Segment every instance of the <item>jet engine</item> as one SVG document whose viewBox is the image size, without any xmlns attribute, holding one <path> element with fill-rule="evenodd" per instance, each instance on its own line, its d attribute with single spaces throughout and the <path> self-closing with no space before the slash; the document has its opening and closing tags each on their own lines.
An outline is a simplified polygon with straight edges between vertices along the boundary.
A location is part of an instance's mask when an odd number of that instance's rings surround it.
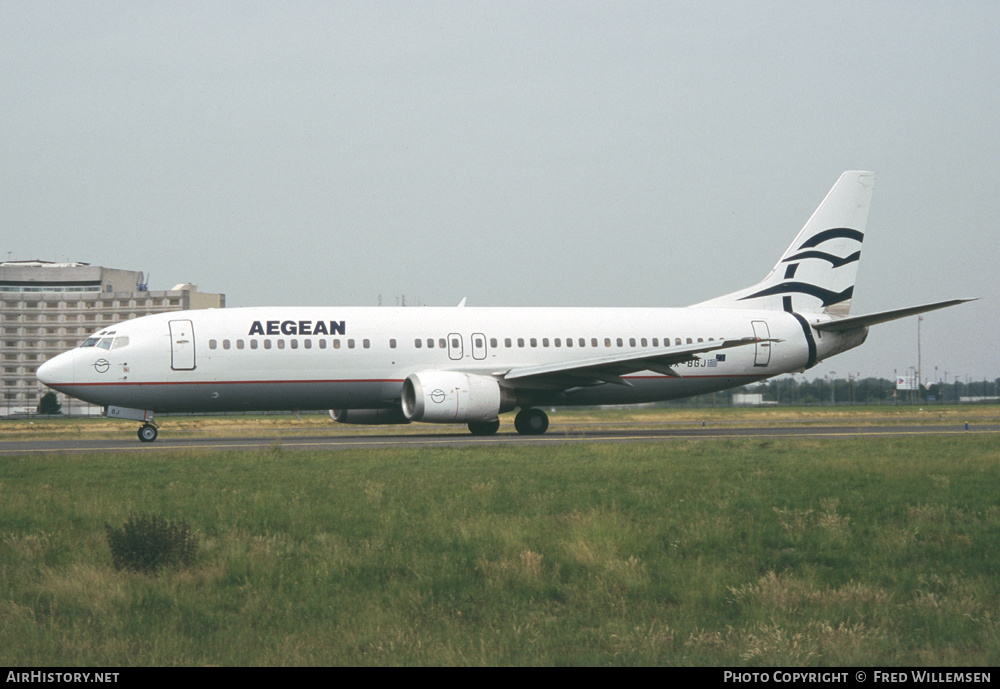
<svg viewBox="0 0 1000 689">
<path fill-rule="evenodd" d="M 404 417 L 400 409 L 330 409 L 329 413 L 333 421 L 345 424 L 368 425 L 382 425 L 407 424 L 411 422 Z"/>
<path fill-rule="evenodd" d="M 501 387 L 495 379 L 486 376 L 448 371 L 425 371 L 409 375 L 404 381 L 402 393 L 402 412 L 407 420 L 434 423 L 474 423 L 495 421 L 500 413 L 511 410 L 516 406 L 515 395 L 512 390 Z"/>
</svg>

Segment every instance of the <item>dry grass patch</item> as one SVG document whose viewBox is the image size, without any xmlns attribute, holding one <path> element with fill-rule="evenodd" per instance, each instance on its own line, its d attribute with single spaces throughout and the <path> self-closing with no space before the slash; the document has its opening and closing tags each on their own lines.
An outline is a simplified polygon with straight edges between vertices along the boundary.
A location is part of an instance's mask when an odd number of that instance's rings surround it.
<svg viewBox="0 0 1000 689">
<path fill-rule="evenodd" d="M 852 581 L 840 587 L 834 588 L 827 587 L 819 589 L 809 582 L 786 574 L 779 575 L 770 570 L 755 583 L 729 588 L 732 602 L 742 606 L 759 606 L 764 608 L 788 612 L 803 606 L 838 607 L 849 605 L 884 605 L 890 603 L 892 595 L 885 590 Z"/>
</svg>

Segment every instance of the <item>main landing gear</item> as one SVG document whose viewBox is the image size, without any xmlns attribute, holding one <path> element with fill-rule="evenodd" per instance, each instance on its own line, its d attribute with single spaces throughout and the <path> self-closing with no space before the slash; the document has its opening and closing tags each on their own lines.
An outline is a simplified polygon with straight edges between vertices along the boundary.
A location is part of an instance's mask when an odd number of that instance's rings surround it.
<svg viewBox="0 0 1000 689">
<path fill-rule="evenodd" d="M 549 425 L 549 421 L 545 412 L 539 409 L 531 408 L 524 408 L 515 415 L 515 428 L 518 433 L 526 435 L 540 435 L 545 433 Z"/>
<path fill-rule="evenodd" d="M 145 442 L 152 442 L 156 440 L 158 433 L 157 426 L 152 423 L 147 422 L 139 429 L 137 434 L 140 441 Z"/>
<path fill-rule="evenodd" d="M 530 435 L 540 435 L 545 433 L 549 425 L 548 417 L 542 410 L 533 408 L 524 408 L 515 415 L 515 428 L 519 434 Z M 500 426 L 500 421 L 498 420 L 483 422 L 470 422 L 468 426 L 470 431 L 473 435 L 484 436 L 496 434 Z"/>
<path fill-rule="evenodd" d="M 484 436 L 496 434 L 500 426 L 500 420 L 496 419 L 495 421 L 479 422 L 470 422 L 468 425 L 470 431 L 473 435 Z"/>
</svg>

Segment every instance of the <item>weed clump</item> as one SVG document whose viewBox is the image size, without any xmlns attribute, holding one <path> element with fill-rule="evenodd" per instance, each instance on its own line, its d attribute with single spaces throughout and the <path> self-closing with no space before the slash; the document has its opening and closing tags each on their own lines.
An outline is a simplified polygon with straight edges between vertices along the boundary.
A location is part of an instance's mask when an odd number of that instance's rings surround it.
<svg viewBox="0 0 1000 689">
<path fill-rule="evenodd" d="M 145 573 L 154 573 L 163 566 L 173 565 L 184 566 L 193 563 L 197 547 L 197 538 L 185 522 L 174 522 L 155 514 L 132 514 L 119 530 L 106 523 L 105 528 L 114 566 L 117 570 L 128 569 Z"/>
</svg>

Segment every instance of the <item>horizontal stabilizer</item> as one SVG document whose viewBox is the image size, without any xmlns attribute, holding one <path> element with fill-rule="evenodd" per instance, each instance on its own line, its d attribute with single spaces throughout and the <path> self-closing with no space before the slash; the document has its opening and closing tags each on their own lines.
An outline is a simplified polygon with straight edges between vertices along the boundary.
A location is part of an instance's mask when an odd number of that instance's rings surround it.
<svg viewBox="0 0 1000 689">
<path fill-rule="evenodd" d="M 841 332 L 886 322 L 930 311 L 944 308 L 975 300 L 974 299 L 956 299 L 917 306 L 881 312 L 867 315 L 838 319 L 813 325 L 814 329 L 822 331 Z"/>
</svg>

